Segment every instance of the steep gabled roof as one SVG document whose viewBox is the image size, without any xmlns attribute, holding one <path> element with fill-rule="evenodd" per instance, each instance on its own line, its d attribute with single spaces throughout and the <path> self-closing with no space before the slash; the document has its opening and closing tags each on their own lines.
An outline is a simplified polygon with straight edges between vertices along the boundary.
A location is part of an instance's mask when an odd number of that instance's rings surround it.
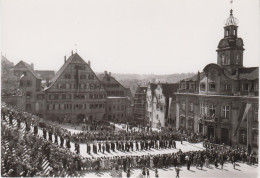
<svg viewBox="0 0 260 178">
<path fill-rule="evenodd" d="M 52 87 L 53 85 L 60 76 L 65 70 L 69 64 L 74 62 L 88 64 L 76 53 L 74 54 L 72 54 L 66 61 L 55 75 L 50 81 L 51 85 L 50 83 L 50 86 L 45 89 L 46 90 Z"/>
<path fill-rule="evenodd" d="M 198 81 L 198 74 L 197 74 L 193 76 L 182 80 L 180 81 Z M 203 73 L 202 71 L 200 74 L 200 79 L 202 79 L 205 75 L 204 71 Z"/>
<path fill-rule="evenodd" d="M 126 89 L 120 82 L 115 79 L 116 78 L 108 74 L 102 74 L 104 75 L 99 75 L 100 78 L 102 78 L 101 81 L 103 84 L 107 83 L 112 83 L 112 81 L 112 80 L 116 82 L 118 84 L 121 86 L 122 86 L 122 88 L 126 90 Z M 107 81 L 106 79 L 108 78 L 113 79 L 111 80 L 108 82 Z"/>
<path fill-rule="evenodd" d="M 39 78 L 35 71 L 33 70 L 32 66 L 21 60 L 21 61 L 14 66 L 14 69 L 19 69 L 20 67 L 18 66 L 24 67 L 33 74 L 33 76 L 37 79 L 42 79 L 40 78 Z"/>
</svg>

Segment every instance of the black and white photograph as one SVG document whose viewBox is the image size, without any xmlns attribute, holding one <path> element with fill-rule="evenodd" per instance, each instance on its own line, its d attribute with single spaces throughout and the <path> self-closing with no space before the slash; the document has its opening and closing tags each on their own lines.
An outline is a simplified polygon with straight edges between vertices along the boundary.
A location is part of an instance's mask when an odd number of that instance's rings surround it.
<svg viewBox="0 0 260 178">
<path fill-rule="evenodd" d="M 260 51 L 260 0 L 0 0 L 1 99 L 1 177 L 67 177 L 112 178 L 254 178 L 259 177 L 259 73 Z"/>
</svg>

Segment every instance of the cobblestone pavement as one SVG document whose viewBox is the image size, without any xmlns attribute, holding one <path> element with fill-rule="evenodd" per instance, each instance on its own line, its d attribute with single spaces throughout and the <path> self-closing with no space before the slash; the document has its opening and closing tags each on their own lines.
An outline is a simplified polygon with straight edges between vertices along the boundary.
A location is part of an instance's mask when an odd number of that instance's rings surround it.
<svg viewBox="0 0 260 178">
<path fill-rule="evenodd" d="M 207 178 L 238 178 L 236 177 L 243 178 L 255 178 L 259 177 L 258 168 L 257 166 L 252 166 L 245 164 L 241 163 L 237 163 L 236 165 L 236 169 L 233 169 L 233 167 L 230 163 L 226 163 L 224 166 L 223 171 L 222 169 L 213 167 L 213 165 L 209 165 L 212 167 L 207 168 L 205 167 L 201 170 L 193 166 L 192 165 L 191 170 L 187 170 L 186 166 L 181 167 L 180 172 L 180 178 L 202 178 L 200 177 Z M 176 176 L 176 172 L 174 167 L 171 167 L 167 169 L 158 169 L 159 177 L 159 178 L 164 177 L 168 177 L 175 178 Z M 84 177 L 103 177 L 101 178 L 107 177 L 111 177 L 109 171 L 104 171 L 106 172 L 101 172 L 98 174 L 94 172 L 87 172 L 83 173 Z M 131 172 L 131 177 L 135 178 L 140 176 L 139 175 L 141 174 L 141 169 L 132 169 Z M 150 178 L 154 178 L 155 177 L 155 173 L 154 169 L 150 169 Z M 127 173 L 123 172 L 122 174 L 123 178 L 125 178 Z"/>
</svg>

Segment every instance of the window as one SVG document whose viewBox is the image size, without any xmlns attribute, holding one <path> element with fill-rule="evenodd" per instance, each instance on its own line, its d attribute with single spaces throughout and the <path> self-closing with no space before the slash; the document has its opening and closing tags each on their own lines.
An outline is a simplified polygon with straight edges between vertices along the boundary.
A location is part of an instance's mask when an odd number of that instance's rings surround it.
<svg viewBox="0 0 260 178">
<path fill-rule="evenodd" d="M 32 84 L 33 83 L 29 80 L 25 81 L 27 82 L 27 86 L 31 86 Z"/>
<path fill-rule="evenodd" d="M 205 113 L 205 107 L 204 103 L 201 103 L 200 106 L 200 114 L 204 115 Z"/>
<path fill-rule="evenodd" d="M 249 85 L 250 84 L 246 83 L 241 86 L 243 87 L 242 90 L 247 91 L 249 90 Z"/>
<path fill-rule="evenodd" d="M 247 134 L 245 130 L 240 130 L 240 143 L 242 144 L 246 144 L 247 142 Z"/>
<path fill-rule="evenodd" d="M 66 84 L 66 89 L 69 89 L 70 88 L 70 84 L 66 83 L 65 86 Z"/>
<path fill-rule="evenodd" d="M 86 79 L 86 75 L 84 74 L 80 74 L 80 79 Z"/>
<path fill-rule="evenodd" d="M 222 106 L 222 117 L 226 119 L 228 119 L 230 114 L 230 106 L 226 105 Z"/>
<path fill-rule="evenodd" d="M 85 88 L 85 84 L 80 84 L 80 89 L 84 89 Z"/>
<path fill-rule="evenodd" d="M 75 69 L 84 70 L 85 70 L 85 66 L 79 65 L 75 65 Z"/>
<path fill-rule="evenodd" d="M 160 111 L 163 111 L 163 106 L 160 106 Z"/>
<path fill-rule="evenodd" d="M 158 113 L 156 116 L 157 120 L 159 119 Z"/>
<path fill-rule="evenodd" d="M 258 107 L 255 108 L 255 112 L 254 121 L 257 122 L 258 122 Z"/>
<path fill-rule="evenodd" d="M 55 104 L 55 110 L 59 110 L 59 105 L 57 104 Z"/>
<path fill-rule="evenodd" d="M 185 103 L 183 101 L 182 106 L 182 110 L 185 110 Z"/>
<path fill-rule="evenodd" d="M 228 54 L 225 58 L 224 53 L 221 57 L 222 63 L 222 65 L 230 65 L 230 60 Z"/>
<path fill-rule="evenodd" d="M 65 74 L 65 79 L 70 79 L 71 77 L 71 75 L 69 74 Z"/>
<path fill-rule="evenodd" d="M 186 84 L 182 84 L 182 89 L 185 89 L 186 88 Z"/>
<path fill-rule="evenodd" d="M 238 65 L 239 65 L 240 61 L 240 55 L 238 54 L 236 55 L 235 64 Z"/>
<path fill-rule="evenodd" d="M 190 103 L 190 112 L 193 112 L 194 110 L 194 104 L 192 103 Z"/>
<path fill-rule="evenodd" d="M 257 82 L 255 83 L 255 87 L 254 91 L 259 91 L 259 83 Z"/>
<path fill-rule="evenodd" d="M 230 91 L 231 89 L 231 85 L 229 84 L 225 84 L 224 87 L 225 92 L 226 91 Z"/>
<path fill-rule="evenodd" d="M 216 87 L 216 84 L 214 83 L 209 83 L 209 90 L 211 91 L 215 91 Z"/>
<path fill-rule="evenodd" d="M 224 66 L 225 60 L 225 55 L 223 54 L 222 53 L 221 58 L 222 63 Z"/>
<path fill-rule="evenodd" d="M 215 105 L 211 104 L 210 106 L 209 104 L 209 115 L 211 116 L 215 116 L 215 114 L 216 110 Z"/>
<path fill-rule="evenodd" d="M 201 83 L 200 86 L 200 90 L 205 91 L 205 83 Z"/>
<path fill-rule="evenodd" d="M 194 84 L 190 84 L 190 89 L 195 89 L 194 85 L 195 86 Z"/>
<path fill-rule="evenodd" d="M 31 92 L 26 92 L 26 98 L 29 99 L 31 98 Z"/>
<path fill-rule="evenodd" d="M 90 78 L 90 80 L 94 79 L 94 75 L 90 74 L 88 77 L 89 80 Z"/>
</svg>

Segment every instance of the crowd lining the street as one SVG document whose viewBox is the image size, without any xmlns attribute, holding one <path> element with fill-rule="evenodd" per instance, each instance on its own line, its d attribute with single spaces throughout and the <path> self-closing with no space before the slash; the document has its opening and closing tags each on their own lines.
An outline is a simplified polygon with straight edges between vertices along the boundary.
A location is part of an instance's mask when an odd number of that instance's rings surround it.
<svg viewBox="0 0 260 178">
<path fill-rule="evenodd" d="M 117 172 L 122 168 L 126 173 L 129 168 L 166 168 L 173 166 L 187 165 L 189 171 L 191 164 L 201 169 L 204 165 L 208 168 L 209 164 L 214 164 L 216 168 L 220 165 L 222 169 L 224 164 L 231 162 L 235 166 L 235 162 L 240 161 L 244 163 L 253 164 L 258 163 L 258 155 L 254 153 L 248 153 L 247 150 L 237 146 L 232 147 L 223 145 L 218 145 L 208 142 L 204 142 L 205 150 L 197 151 L 183 152 L 180 150 L 176 153 L 152 155 L 132 156 L 119 156 L 95 158 L 94 156 L 90 158 L 79 156 L 79 138 L 83 133 L 73 135 L 68 131 L 58 126 L 54 126 L 48 123 L 44 123 L 36 116 L 23 112 L 23 113 L 9 106 L 2 104 L 2 124 L 1 122 L 2 144 L 1 150 L 2 152 L 2 176 L 13 177 L 53 176 L 78 175 L 82 171 L 96 171 L 113 170 Z M 93 143 L 92 150 L 94 153 L 107 151 L 108 152 L 117 150 L 119 151 L 142 150 L 172 148 L 177 149 L 175 140 L 184 140 L 185 137 L 179 135 L 165 132 L 157 133 L 153 132 L 139 133 L 115 132 L 105 137 L 104 133 L 96 132 L 87 132 L 83 142 L 87 143 L 87 151 L 90 155 L 91 148 L 89 142 Z M 50 168 L 49 174 L 44 173 L 42 162 L 45 158 L 48 160 Z M 71 145 L 70 141 L 75 141 L 75 148 L 76 154 L 70 151 Z M 39 136 L 38 131 L 38 125 L 43 131 L 43 136 Z M 25 156 L 22 155 L 25 147 L 30 150 Z M 21 128 L 21 122 L 26 126 L 24 133 Z M 15 127 L 12 120 L 18 121 Z M 60 144 L 58 144 L 58 137 L 60 137 Z M 65 136 L 66 142 L 63 148 Z M 5 141 L 9 143 L 7 147 Z M 47 138 L 47 131 L 49 137 Z M 54 141 L 52 135 L 54 134 Z"/>
</svg>

